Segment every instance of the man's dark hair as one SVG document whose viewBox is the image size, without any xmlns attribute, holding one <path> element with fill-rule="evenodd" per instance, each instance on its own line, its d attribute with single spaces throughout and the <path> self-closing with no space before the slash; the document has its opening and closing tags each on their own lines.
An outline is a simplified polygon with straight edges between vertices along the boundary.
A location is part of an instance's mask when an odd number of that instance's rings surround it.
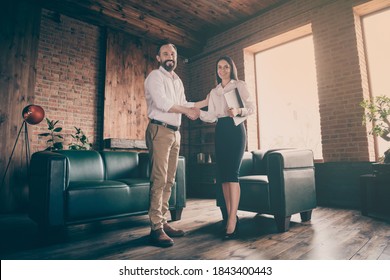
<svg viewBox="0 0 390 280">
<path fill-rule="evenodd" d="M 160 50 L 162 46 L 168 45 L 172 45 L 176 51 L 177 53 L 177 49 L 176 46 L 172 43 L 168 41 L 163 41 L 165 42 L 160 43 L 157 48 L 157 55 L 160 55 Z"/>
</svg>

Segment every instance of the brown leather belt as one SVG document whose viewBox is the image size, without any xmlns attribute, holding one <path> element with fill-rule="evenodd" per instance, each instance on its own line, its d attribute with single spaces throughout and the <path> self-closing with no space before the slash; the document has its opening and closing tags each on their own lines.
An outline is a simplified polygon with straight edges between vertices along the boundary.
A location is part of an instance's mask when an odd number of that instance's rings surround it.
<svg viewBox="0 0 390 280">
<path fill-rule="evenodd" d="M 180 128 L 180 127 L 167 124 L 167 123 L 152 119 L 150 122 L 154 124 L 160 125 L 170 129 L 174 131 L 178 131 Z"/>
</svg>

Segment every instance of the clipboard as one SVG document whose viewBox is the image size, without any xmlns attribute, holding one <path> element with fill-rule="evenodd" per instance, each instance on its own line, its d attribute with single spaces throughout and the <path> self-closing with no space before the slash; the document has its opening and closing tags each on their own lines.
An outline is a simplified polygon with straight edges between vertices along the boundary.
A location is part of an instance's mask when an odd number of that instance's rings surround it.
<svg viewBox="0 0 390 280">
<path fill-rule="evenodd" d="M 234 90 L 227 92 L 224 95 L 226 101 L 229 108 L 245 108 L 244 104 L 237 88 L 234 89 Z M 235 116 L 237 117 L 233 117 L 234 122 L 237 127 L 240 123 L 241 123 L 247 119 L 247 117 L 241 117 Z"/>
</svg>

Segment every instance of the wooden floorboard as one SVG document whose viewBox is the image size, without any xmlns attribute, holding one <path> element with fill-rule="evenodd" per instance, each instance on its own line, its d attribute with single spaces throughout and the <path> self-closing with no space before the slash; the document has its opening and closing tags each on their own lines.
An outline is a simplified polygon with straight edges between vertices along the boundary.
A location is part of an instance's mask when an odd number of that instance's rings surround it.
<svg viewBox="0 0 390 280">
<path fill-rule="evenodd" d="M 185 237 L 175 238 L 175 246 L 168 248 L 153 247 L 149 242 L 148 236 L 150 229 L 147 215 L 123 218 L 85 224 L 68 226 L 64 234 L 52 236 L 42 239 L 35 224 L 24 214 L 0 215 L 0 226 L 2 233 L 0 241 L 0 256 L 2 260 L 95 260 L 99 259 L 112 260 L 154 260 L 158 259 L 173 260 L 307 260 L 390 260 L 390 223 L 364 216 L 357 210 L 327 208 L 319 207 L 313 211 L 312 221 L 301 223 L 299 215 L 292 215 L 290 230 L 284 233 L 278 233 L 272 216 L 240 211 L 240 234 L 237 240 L 222 241 L 221 214 L 213 199 L 188 199 L 187 206 L 183 211 L 182 220 L 171 223 L 177 227 L 187 230 Z"/>
</svg>

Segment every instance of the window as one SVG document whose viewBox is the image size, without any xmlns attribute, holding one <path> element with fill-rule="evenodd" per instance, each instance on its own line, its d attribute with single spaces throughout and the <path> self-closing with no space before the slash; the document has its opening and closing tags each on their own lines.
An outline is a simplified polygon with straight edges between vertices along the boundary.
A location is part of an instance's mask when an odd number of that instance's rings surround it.
<svg viewBox="0 0 390 280">
<path fill-rule="evenodd" d="M 362 19 L 364 33 L 364 37 L 367 57 L 370 87 L 372 96 L 386 95 L 386 96 L 390 97 L 390 82 L 389 78 L 390 68 L 390 32 L 389 28 L 390 24 L 390 8 L 382 11 L 365 16 Z M 378 153 L 381 157 L 389 147 L 389 143 L 379 137 L 377 138 L 378 144 Z"/>
<path fill-rule="evenodd" d="M 309 148 L 313 150 L 315 159 L 322 159 L 322 152 L 320 122 L 319 107 L 315 66 L 314 50 L 312 34 L 280 45 L 267 49 L 256 54 L 255 58 L 257 91 L 258 99 L 260 146 L 263 149 L 292 147 L 297 148 Z"/>
</svg>

